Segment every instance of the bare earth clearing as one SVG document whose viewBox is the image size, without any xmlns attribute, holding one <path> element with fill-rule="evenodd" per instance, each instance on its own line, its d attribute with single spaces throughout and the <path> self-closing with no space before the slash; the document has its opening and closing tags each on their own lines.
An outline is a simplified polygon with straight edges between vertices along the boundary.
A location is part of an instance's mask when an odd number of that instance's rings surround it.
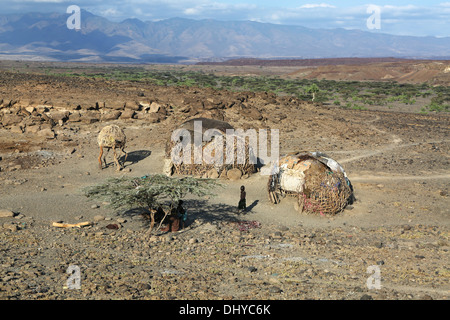
<svg viewBox="0 0 450 320">
<path fill-rule="evenodd" d="M 242 93 L 183 87 L 159 87 L 140 82 L 124 82 L 15 73 L 0 71 L 0 78 L 0 169 L 0 208 L 14 211 L 15 217 L 0 217 L 0 299 L 373 299 L 449 299 L 449 233 L 450 123 L 448 114 L 347 110 L 264 93 Z M 148 223 L 139 209 L 115 212 L 104 203 L 90 201 L 82 194 L 82 188 L 105 181 L 108 177 L 135 176 L 162 172 L 165 141 L 181 122 L 199 115 L 227 121 L 236 128 L 268 128 L 280 130 L 281 153 L 303 150 L 324 152 L 342 164 L 354 186 L 357 201 L 350 207 L 333 217 L 300 214 L 294 210 L 293 199 L 286 198 L 276 206 L 269 202 L 266 189 L 267 177 L 256 174 L 238 181 L 220 180 L 223 186 L 212 199 L 187 199 L 188 223 L 186 230 L 175 233 L 156 233 L 149 239 L 144 238 Z M 123 171 L 117 173 L 112 165 L 102 171 L 97 166 L 98 149 L 96 138 L 101 128 L 110 123 L 118 124 L 126 131 L 129 156 Z M 67 270 L 70 265 L 79 266 L 81 275 L 81 289 L 67 289 Z M 381 274 L 381 289 L 367 288 L 368 266 L 377 266 Z M 248 213 L 241 215 L 236 214 L 240 185 L 246 185 Z M 51 226 L 54 221 L 73 223 L 87 221 L 96 222 L 92 227 L 67 229 Z M 246 221 L 257 221 L 261 227 L 241 230 Z M 158 103 L 159 112 L 145 112 L 145 106 Z M 115 223 L 120 227 L 117 231 L 105 227 Z"/>
</svg>

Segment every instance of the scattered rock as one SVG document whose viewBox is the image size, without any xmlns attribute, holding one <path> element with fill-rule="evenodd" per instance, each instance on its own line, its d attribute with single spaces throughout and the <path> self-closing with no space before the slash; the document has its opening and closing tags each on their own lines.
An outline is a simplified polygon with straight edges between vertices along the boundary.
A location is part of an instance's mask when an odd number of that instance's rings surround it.
<svg viewBox="0 0 450 320">
<path fill-rule="evenodd" d="M 12 211 L 5 209 L 0 209 L 0 218 L 3 218 L 14 217 L 14 213 Z"/>
<path fill-rule="evenodd" d="M 249 272 L 251 272 L 252 273 L 257 271 L 257 268 L 253 266 L 249 266 L 251 267 L 248 267 Z"/>
<path fill-rule="evenodd" d="M 131 119 L 133 118 L 135 114 L 135 110 L 131 109 L 124 109 L 126 110 L 122 112 L 119 118 L 122 119 L 126 120 L 127 119 Z"/>
<path fill-rule="evenodd" d="M 272 286 L 269 288 L 269 292 L 272 293 L 280 293 L 284 291 L 280 288 L 276 286 Z"/>
<path fill-rule="evenodd" d="M 23 133 L 24 131 L 23 127 L 20 125 L 14 125 L 10 127 L 10 131 L 13 133 Z"/>
<path fill-rule="evenodd" d="M 140 105 L 138 103 L 134 102 L 126 102 L 125 105 L 125 111 L 123 112 L 132 111 L 138 111 L 140 109 Z"/>
<path fill-rule="evenodd" d="M 48 128 L 44 129 L 43 129 L 37 132 L 36 132 L 38 136 L 48 139 L 53 139 L 55 138 L 55 134 L 54 131 Z"/>
<path fill-rule="evenodd" d="M 111 110 L 101 115 L 100 121 L 110 121 L 118 119 L 121 115 L 123 113 L 119 110 Z"/>
<path fill-rule="evenodd" d="M 16 224 L 9 222 L 3 224 L 3 228 L 11 231 L 14 232 L 18 230 L 18 228 Z"/>
<path fill-rule="evenodd" d="M 93 219 L 95 222 L 99 222 L 100 221 L 105 220 L 105 217 L 102 215 L 97 215 L 93 217 Z"/>
<path fill-rule="evenodd" d="M 210 169 L 206 174 L 206 177 L 212 179 L 216 179 L 220 176 L 219 175 L 216 169 L 214 168 Z"/>
<path fill-rule="evenodd" d="M 377 248 L 382 248 L 383 247 L 383 243 L 378 241 L 374 242 L 373 246 Z"/>
<path fill-rule="evenodd" d="M 235 168 L 234 168 L 227 171 L 227 176 L 229 180 L 235 181 L 240 179 L 242 175 L 242 173 L 239 169 Z"/>
<path fill-rule="evenodd" d="M 148 110 L 149 113 L 155 113 L 159 111 L 162 106 L 158 103 L 154 102 L 152 102 L 149 107 Z"/>
</svg>

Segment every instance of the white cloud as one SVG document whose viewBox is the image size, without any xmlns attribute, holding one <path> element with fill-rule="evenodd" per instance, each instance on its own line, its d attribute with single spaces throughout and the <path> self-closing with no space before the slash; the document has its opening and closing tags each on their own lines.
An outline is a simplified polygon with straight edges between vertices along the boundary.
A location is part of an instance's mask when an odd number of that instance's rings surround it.
<svg viewBox="0 0 450 320">
<path fill-rule="evenodd" d="M 183 11 L 185 13 L 183 14 L 190 15 L 196 15 L 200 13 L 200 10 L 197 8 L 188 8 Z"/>
<path fill-rule="evenodd" d="M 250 15 L 256 10 L 258 9 L 258 5 L 246 4 L 230 4 L 219 2 L 211 2 L 207 1 L 187 8 L 182 10 L 183 14 L 191 16 L 194 16 L 206 18 L 214 18 L 215 17 L 220 18 L 225 17 L 229 18 L 232 17 L 236 17 L 239 19 L 250 19 Z"/>
<path fill-rule="evenodd" d="M 319 4 L 306 4 L 299 7 L 299 8 L 303 9 L 320 8 L 337 8 L 334 6 L 329 4 L 323 3 Z"/>
<path fill-rule="evenodd" d="M 28 2 L 41 3 L 60 3 L 67 2 L 67 0 L 28 0 Z M 24 2 L 22 1 L 15 1 L 18 2 Z"/>
</svg>

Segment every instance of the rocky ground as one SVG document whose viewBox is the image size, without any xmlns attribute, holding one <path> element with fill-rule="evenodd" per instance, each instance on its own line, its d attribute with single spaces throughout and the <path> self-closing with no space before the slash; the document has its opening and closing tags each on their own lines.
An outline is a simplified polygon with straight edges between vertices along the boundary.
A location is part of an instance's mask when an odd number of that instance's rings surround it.
<svg viewBox="0 0 450 320">
<path fill-rule="evenodd" d="M 277 299 L 448 299 L 450 272 L 448 265 L 449 233 L 449 115 L 346 110 L 263 93 L 236 93 L 194 88 L 157 87 L 148 84 L 1 72 L 0 185 L 0 262 L 0 298 L 25 300 L 46 299 Z M 286 198 L 277 206 L 269 202 L 266 190 L 267 178 L 259 173 L 237 181 L 219 180 L 224 189 L 218 189 L 216 198 L 187 199 L 188 217 L 187 229 L 174 233 L 155 232 L 148 236 L 148 222 L 140 209 L 114 211 L 102 202 L 87 200 L 81 189 L 103 181 L 112 176 L 136 176 L 162 172 L 165 142 L 174 128 L 184 120 L 198 116 L 212 117 L 230 122 L 235 128 L 280 129 L 281 153 L 299 150 L 324 151 L 342 164 L 355 188 L 356 203 L 335 216 L 308 215 L 295 212 L 292 199 Z M 128 139 L 129 160 L 123 170 L 117 173 L 112 165 L 100 172 L 97 167 L 98 148 L 95 137 L 106 123 L 116 123 L 124 128 Z M 239 216 L 236 212 L 240 185 L 246 185 L 248 212 Z M 81 228 L 59 228 L 51 225 L 56 221 L 75 223 L 89 221 L 93 225 Z M 76 276 L 68 273 L 72 265 L 79 271 L 80 283 L 69 281 Z M 376 271 L 381 277 L 377 288 Z"/>
</svg>

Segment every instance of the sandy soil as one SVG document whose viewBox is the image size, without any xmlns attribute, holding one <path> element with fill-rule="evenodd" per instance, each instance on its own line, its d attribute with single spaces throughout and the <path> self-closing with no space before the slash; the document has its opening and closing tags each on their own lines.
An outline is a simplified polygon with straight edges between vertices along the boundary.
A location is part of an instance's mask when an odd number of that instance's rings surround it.
<svg viewBox="0 0 450 320">
<path fill-rule="evenodd" d="M 51 100 L 52 110 L 66 109 L 73 113 L 80 101 L 127 101 L 139 99 L 153 100 L 167 107 L 167 114 L 153 123 L 147 118 L 54 123 L 51 128 L 56 136 L 51 138 L 32 132 L 12 130 L 11 124 L 0 129 L 0 208 L 14 211 L 15 217 L 1 218 L 0 241 L 0 299 L 355 299 L 448 299 L 450 271 L 448 267 L 449 232 L 449 115 L 347 110 L 265 95 L 216 92 L 208 89 L 158 88 L 146 84 L 58 78 L 37 75 L 24 77 L 1 73 L 3 101 L 15 99 L 37 106 Z M 305 215 L 294 210 L 293 199 L 285 198 L 278 206 L 269 202 L 266 189 L 267 177 L 258 173 L 238 181 L 220 180 L 223 186 L 212 199 L 187 199 L 189 215 L 188 227 L 180 233 L 155 233 L 150 240 L 144 238 L 148 223 L 138 210 L 114 211 L 102 203 L 90 201 L 83 195 L 82 188 L 106 181 L 107 177 L 136 176 L 162 172 L 165 141 L 177 124 L 191 117 L 210 115 L 227 121 L 237 128 L 271 128 L 280 130 L 281 153 L 300 150 L 323 151 L 342 164 L 354 186 L 357 202 L 335 216 Z M 127 136 L 129 157 L 122 171 L 116 172 L 112 165 L 101 171 L 97 167 L 98 147 L 95 140 L 100 129 L 109 122 L 122 126 Z M 65 289 L 69 264 L 81 267 L 82 286 L 79 290 Z M 249 210 L 245 215 L 236 215 L 240 185 L 246 185 Z M 75 222 L 96 221 L 93 226 L 77 229 L 61 229 L 50 226 L 53 221 Z M 369 265 L 381 270 L 381 289 L 367 287 Z M 195 107 L 192 96 L 201 101 L 220 99 L 222 108 Z M 261 227 L 242 231 L 236 227 L 247 221 L 257 221 Z M 225 104 L 244 96 L 243 106 Z M 105 228 L 110 223 L 119 224 L 119 230 Z M 112 112 L 105 106 L 98 111 L 102 114 Z"/>
</svg>

